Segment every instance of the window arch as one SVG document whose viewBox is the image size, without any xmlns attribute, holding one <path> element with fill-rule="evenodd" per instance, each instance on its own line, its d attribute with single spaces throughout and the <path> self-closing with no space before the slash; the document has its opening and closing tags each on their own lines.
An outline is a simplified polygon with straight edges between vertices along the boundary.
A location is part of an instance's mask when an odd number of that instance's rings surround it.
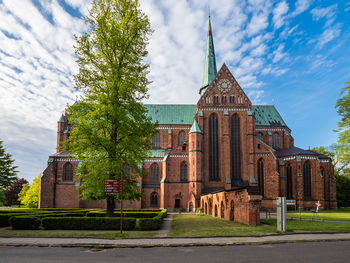
<svg viewBox="0 0 350 263">
<path fill-rule="evenodd" d="M 222 104 L 226 104 L 227 102 L 227 97 L 226 96 L 222 96 L 221 101 Z"/>
<path fill-rule="evenodd" d="M 184 131 L 181 131 L 178 136 L 178 145 L 183 145 L 186 141 L 186 135 Z"/>
<path fill-rule="evenodd" d="M 311 199 L 311 166 L 309 161 L 308 160 L 304 163 L 303 167 L 304 191 L 304 199 Z"/>
<path fill-rule="evenodd" d="M 150 172 L 150 178 L 151 182 L 157 182 L 158 184 L 159 180 L 159 168 L 158 164 L 154 163 L 151 165 Z"/>
<path fill-rule="evenodd" d="M 214 95 L 213 98 L 213 102 L 214 104 L 218 104 L 219 102 L 219 96 L 218 95 Z"/>
<path fill-rule="evenodd" d="M 155 149 L 159 149 L 161 145 L 161 139 L 159 131 L 158 133 L 156 133 L 153 137 L 153 141 L 152 148 Z"/>
<path fill-rule="evenodd" d="M 262 157 L 261 159 L 259 159 L 257 168 L 258 174 L 258 184 L 259 192 L 263 197 L 264 195 L 264 165 Z"/>
<path fill-rule="evenodd" d="M 239 118 L 237 114 L 234 114 L 231 118 L 231 164 L 232 178 L 231 183 L 233 186 L 236 182 L 241 180 L 241 154 L 240 133 L 240 122 Z"/>
<path fill-rule="evenodd" d="M 215 217 L 219 216 L 218 215 L 218 209 L 216 203 L 214 209 Z"/>
<path fill-rule="evenodd" d="M 187 166 L 186 162 L 182 162 L 181 165 L 181 181 L 187 181 Z"/>
<path fill-rule="evenodd" d="M 287 185 L 287 199 L 293 199 L 293 190 L 292 167 L 290 164 L 287 164 L 286 169 Z"/>
<path fill-rule="evenodd" d="M 230 95 L 229 103 L 232 104 L 234 104 L 234 95 Z"/>
<path fill-rule="evenodd" d="M 225 210 L 223 202 L 221 200 L 221 208 L 220 206 L 221 210 L 220 208 L 221 212 L 220 210 L 221 214 L 220 212 L 221 218 L 224 218 L 224 210 Z"/>
<path fill-rule="evenodd" d="M 257 138 L 262 141 L 263 141 L 263 135 L 260 131 L 257 135 Z"/>
<path fill-rule="evenodd" d="M 275 148 L 280 148 L 280 139 L 278 133 L 274 133 L 272 137 L 272 147 Z"/>
<path fill-rule="evenodd" d="M 64 176 L 63 180 L 66 181 L 73 181 L 73 167 L 71 163 L 66 163 L 64 166 Z"/>
<path fill-rule="evenodd" d="M 218 123 L 218 119 L 215 113 L 212 113 L 209 118 L 209 180 L 212 181 L 218 181 L 219 179 L 219 148 Z"/>
<path fill-rule="evenodd" d="M 156 192 L 152 192 L 154 193 L 151 193 L 151 207 L 158 207 L 158 194 Z"/>
</svg>

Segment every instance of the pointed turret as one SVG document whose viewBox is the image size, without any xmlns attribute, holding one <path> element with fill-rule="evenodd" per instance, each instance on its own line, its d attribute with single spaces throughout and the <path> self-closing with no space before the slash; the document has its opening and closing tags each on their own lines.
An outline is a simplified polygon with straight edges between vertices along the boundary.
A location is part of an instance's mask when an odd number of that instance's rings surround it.
<svg viewBox="0 0 350 263">
<path fill-rule="evenodd" d="M 202 132 L 196 120 L 195 119 L 189 133 L 201 133 L 202 135 Z"/>
<path fill-rule="evenodd" d="M 65 122 L 65 118 L 63 114 L 63 112 L 59 120 L 57 121 L 59 122 L 63 122 L 64 123 Z"/>
<path fill-rule="evenodd" d="M 205 63 L 204 68 L 203 81 L 202 86 L 200 90 L 200 94 L 204 93 L 206 87 L 209 86 L 215 77 L 217 73 L 217 71 L 215 53 L 213 39 L 210 17 L 209 15 L 208 32 L 206 48 Z"/>
</svg>

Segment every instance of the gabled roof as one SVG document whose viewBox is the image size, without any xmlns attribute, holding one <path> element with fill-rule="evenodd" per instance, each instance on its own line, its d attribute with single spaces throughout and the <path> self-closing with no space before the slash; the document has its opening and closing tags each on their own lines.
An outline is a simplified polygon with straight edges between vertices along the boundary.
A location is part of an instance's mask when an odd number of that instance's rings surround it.
<svg viewBox="0 0 350 263">
<path fill-rule="evenodd" d="M 156 121 L 160 124 L 173 124 L 182 125 L 180 124 L 187 125 L 192 125 L 197 105 L 183 104 L 145 104 L 144 106 L 148 111 L 147 115 L 151 117 L 154 122 Z"/>
<path fill-rule="evenodd" d="M 286 124 L 276 109 L 273 105 L 253 105 L 252 108 L 252 113 L 255 117 L 256 121 L 256 126 L 287 126 Z"/>
</svg>

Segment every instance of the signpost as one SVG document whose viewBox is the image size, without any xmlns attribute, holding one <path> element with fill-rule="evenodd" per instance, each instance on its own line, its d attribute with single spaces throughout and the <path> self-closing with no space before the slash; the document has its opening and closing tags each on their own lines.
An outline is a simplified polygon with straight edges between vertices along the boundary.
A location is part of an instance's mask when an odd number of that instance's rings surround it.
<svg viewBox="0 0 350 263">
<path fill-rule="evenodd" d="M 120 232 L 122 235 L 122 231 L 123 213 L 123 180 L 121 179 L 117 180 L 105 180 L 104 189 L 105 193 L 107 194 L 116 195 L 120 195 L 120 208 L 121 206 L 120 213 Z"/>
</svg>

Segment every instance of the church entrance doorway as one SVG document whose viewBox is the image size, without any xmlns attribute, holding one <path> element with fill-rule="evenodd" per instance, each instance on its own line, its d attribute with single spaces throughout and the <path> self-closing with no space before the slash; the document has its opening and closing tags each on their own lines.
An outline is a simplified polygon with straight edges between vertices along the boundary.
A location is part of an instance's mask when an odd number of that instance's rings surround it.
<svg viewBox="0 0 350 263">
<path fill-rule="evenodd" d="M 180 208 L 181 204 L 180 206 L 181 201 L 180 198 L 176 198 L 175 201 L 175 208 Z"/>
</svg>

